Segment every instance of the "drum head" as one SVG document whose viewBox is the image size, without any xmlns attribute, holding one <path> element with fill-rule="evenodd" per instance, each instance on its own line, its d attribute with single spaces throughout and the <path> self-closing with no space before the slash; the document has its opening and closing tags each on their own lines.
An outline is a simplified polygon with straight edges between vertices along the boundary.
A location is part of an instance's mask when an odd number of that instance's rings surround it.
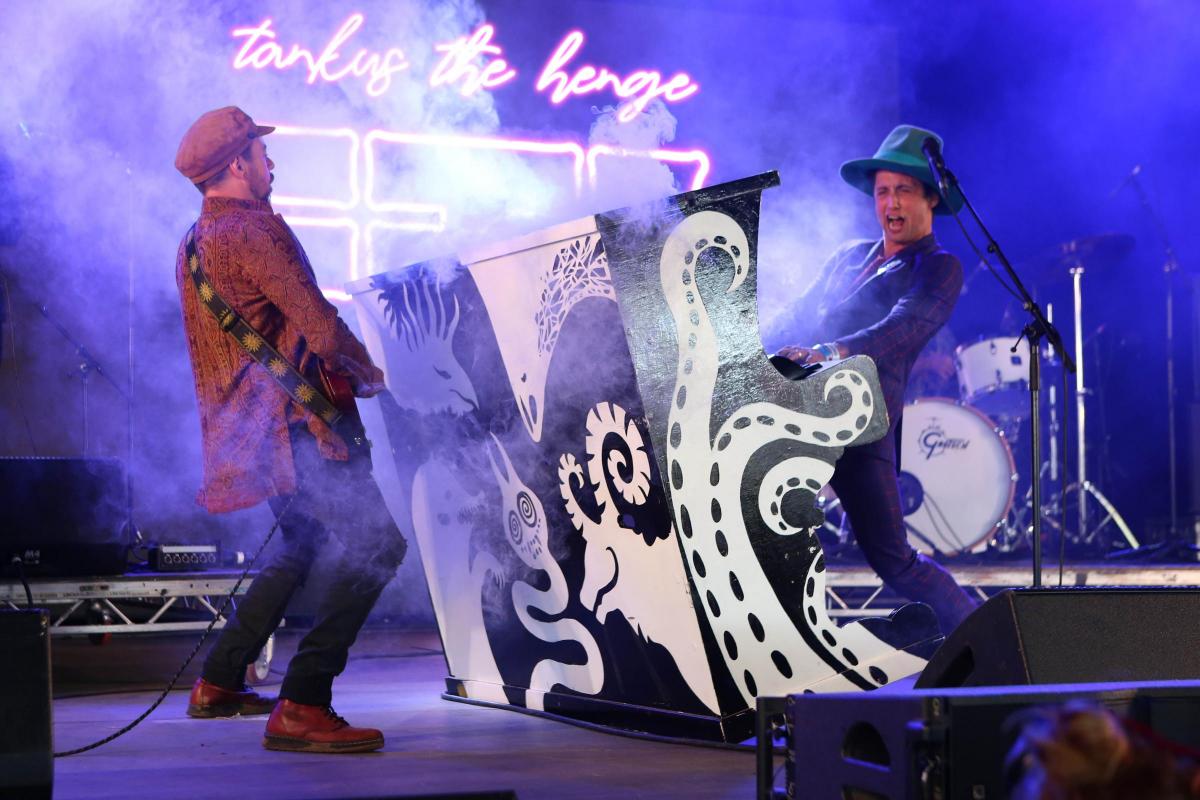
<svg viewBox="0 0 1200 800">
<path fill-rule="evenodd" d="M 1016 342 L 1016 352 L 1012 350 L 1014 342 L 1013 338 L 992 338 L 956 348 L 955 364 L 962 399 L 994 419 L 1007 418 L 1022 420 L 1029 414 L 1028 381 L 1030 351 L 1028 341 L 1023 338 Z"/>
<path fill-rule="evenodd" d="M 959 554 L 982 548 L 998 524 L 1003 521 L 1012 505 L 1016 476 L 1011 451 L 1003 436 L 986 416 L 974 409 L 945 399 L 931 398 L 915 401 L 904 408 L 901 448 L 901 486 L 905 495 L 904 508 L 910 543 L 919 551 L 927 553 Z"/>
</svg>

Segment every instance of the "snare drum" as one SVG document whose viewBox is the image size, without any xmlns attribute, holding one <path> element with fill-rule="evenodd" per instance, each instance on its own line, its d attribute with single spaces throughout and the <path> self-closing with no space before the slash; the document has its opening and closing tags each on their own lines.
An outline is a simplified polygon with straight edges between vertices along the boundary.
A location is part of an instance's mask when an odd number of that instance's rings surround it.
<svg viewBox="0 0 1200 800">
<path fill-rule="evenodd" d="M 962 401 L 975 407 L 994 419 L 1022 420 L 1029 415 L 1029 401 L 1027 393 L 1030 351 L 1028 341 L 1023 338 L 1018 342 L 1016 352 L 1012 352 L 1013 340 L 1008 338 L 993 338 L 957 348 L 955 361 Z"/>
<path fill-rule="evenodd" d="M 1011 452 L 1004 436 L 987 417 L 973 408 L 940 398 L 926 398 L 905 406 L 902 426 L 900 483 L 906 524 L 912 546 L 923 553 L 959 554 L 983 549 L 1012 506 L 1017 476 Z"/>
</svg>

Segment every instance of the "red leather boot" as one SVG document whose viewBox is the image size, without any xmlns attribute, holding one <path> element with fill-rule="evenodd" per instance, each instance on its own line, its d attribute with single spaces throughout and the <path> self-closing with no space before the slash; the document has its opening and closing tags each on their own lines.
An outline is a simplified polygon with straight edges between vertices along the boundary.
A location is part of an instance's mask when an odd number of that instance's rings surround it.
<svg viewBox="0 0 1200 800">
<path fill-rule="evenodd" d="M 199 678 L 194 684 L 189 700 L 187 715 L 196 718 L 228 717 L 238 715 L 258 715 L 270 713 L 276 703 L 276 698 L 264 696 L 249 690 L 236 691 L 223 688 Z"/>
<path fill-rule="evenodd" d="M 383 733 L 377 729 L 352 727 L 329 707 L 301 704 L 282 698 L 275 707 L 267 723 L 263 744 L 266 749 L 327 753 L 346 753 L 367 752 L 379 749 L 384 745 Z"/>
</svg>

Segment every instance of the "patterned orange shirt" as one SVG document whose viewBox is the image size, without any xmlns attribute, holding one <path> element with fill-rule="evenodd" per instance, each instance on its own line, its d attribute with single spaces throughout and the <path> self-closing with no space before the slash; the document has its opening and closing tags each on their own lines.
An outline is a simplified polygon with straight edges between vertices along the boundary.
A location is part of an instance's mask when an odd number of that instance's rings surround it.
<svg viewBox="0 0 1200 800">
<path fill-rule="evenodd" d="M 186 264 L 186 236 L 177 253 L 176 273 L 200 416 L 203 454 L 203 482 L 196 501 L 212 513 L 248 508 L 270 497 L 295 492 L 296 478 L 288 432 L 288 424 L 304 424 L 314 436 L 324 458 L 347 460 L 347 444 L 317 416 L 297 406 L 261 365 L 250 358 L 201 303 Z M 205 197 L 195 231 L 202 268 L 217 293 L 309 380 L 318 386 L 318 358 L 328 369 L 346 375 L 356 389 L 365 381 L 382 381 L 382 373 L 374 366 L 363 344 L 353 335 L 318 288 L 312 268 L 294 233 L 268 202 Z"/>
</svg>

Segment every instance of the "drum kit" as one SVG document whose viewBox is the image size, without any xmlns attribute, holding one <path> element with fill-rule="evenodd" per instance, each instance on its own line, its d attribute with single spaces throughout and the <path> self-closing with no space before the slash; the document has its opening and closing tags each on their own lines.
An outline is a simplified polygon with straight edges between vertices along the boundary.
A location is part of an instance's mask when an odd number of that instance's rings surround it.
<svg viewBox="0 0 1200 800">
<path fill-rule="evenodd" d="M 1028 340 L 1014 336 L 991 336 L 955 348 L 954 362 L 959 397 L 920 397 L 909 401 L 904 410 L 900 436 L 900 489 L 904 520 L 912 547 L 929 555 L 944 556 L 1025 553 L 1031 544 L 1033 509 L 1029 459 L 1014 459 L 1013 449 L 1029 437 L 1028 422 L 1031 412 L 1028 384 L 1031 353 Z M 1083 368 L 1083 276 L 1088 268 L 1113 265 L 1132 249 L 1132 237 L 1110 234 L 1065 242 L 1028 265 L 1040 275 L 1055 278 L 1067 275 L 1071 282 L 1075 364 L 1074 408 L 1075 468 L 1069 480 L 1060 473 L 1058 440 L 1064 415 L 1062 391 L 1043 391 L 1044 415 L 1049 411 L 1048 456 L 1040 466 L 1041 477 L 1048 478 L 1052 491 L 1041 495 L 1043 530 L 1065 538 L 1074 552 L 1102 555 L 1119 547 L 1138 548 L 1138 542 L 1115 507 L 1087 477 L 1086 398 L 1089 394 Z M 826 530 L 844 544 L 852 534 L 832 495 L 825 501 Z"/>
</svg>

